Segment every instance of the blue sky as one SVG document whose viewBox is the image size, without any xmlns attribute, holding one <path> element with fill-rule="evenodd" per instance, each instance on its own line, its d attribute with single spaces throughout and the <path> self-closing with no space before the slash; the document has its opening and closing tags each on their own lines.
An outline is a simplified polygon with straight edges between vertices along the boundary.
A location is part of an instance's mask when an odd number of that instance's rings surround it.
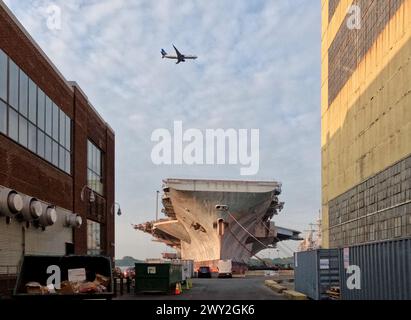
<svg viewBox="0 0 411 320">
<path fill-rule="evenodd" d="M 282 200 L 286 202 L 285 208 L 275 220 L 278 225 L 303 230 L 317 217 L 320 204 L 320 28 L 321 19 L 320 1 L 299 0 L 241 1 L 101 0 L 80 1 L 9 0 L 5 2 L 66 78 L 77 81 L 95 107 L 116 131 L 116 199 L 121 203 L 123 215 L 116 220 L 116 256 L 131 255 L 138 258 L 156 257 L 166 250 L 164 246 L 151 241 L 151 237 L 133 230 L 130 224 L 155 219 L 155 191 L 161 188 L 162 179 L 169 177 L 245 179 L 239 175 L 239 166 L 154 166 L 149 155 L 154 145 L 150 134 L 157 128 L 172 128 L 174 121 L 182 120 L 184 128 L 213 129 L 260 129 L 260 172 L 249 179 L 274 179 L 283 182 Z M 184 52 L 199 55 L 198 61 L 178 65 L 160 58 L 160 48 L 170 51 L 173 43 Z M 47 26 L 47 7 L 51 5 L 59 5 L 62 15 L 61 30 L 50 30 Z M 261 256 L 275 256 L 275 252 L 263 252 Z"/>
</svg>

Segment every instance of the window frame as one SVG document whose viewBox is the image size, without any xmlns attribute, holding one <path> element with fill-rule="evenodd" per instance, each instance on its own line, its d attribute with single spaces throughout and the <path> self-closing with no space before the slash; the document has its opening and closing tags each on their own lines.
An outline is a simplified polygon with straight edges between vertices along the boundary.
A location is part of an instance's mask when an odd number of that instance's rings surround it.
<svg viewBox="0 0 411 320">
<path fill-rule="evenodd" d="M 102 227 L 101 223 L 98 222 L 90 219 L 87 219 L 87 254 L 90 255 L 101 255 L 103 251 L 103 246 Z M 98 235 L 98 240 L 96 236 L 96 235 Z"/>
<path fill-rule="evenodd" d="M 1 96 L 0 101 L 2 104 L 2 113 L 5 117 L 0 133 L 6 136 L 28 151 L 34 154 L 59 170 L 71 176 L 72 176 L 72 157 L 73 153 L 72 138 L 73 131 L 72 120 L 30 77 L 22 68 L 2 50 L 0 49 L 1 58 L 5 57 L 1 69 L 4 89 L 5 97 Z M 47 143 L 51 141 L 51 153 L 47 152 Z M 51 114 L 48 115 L 47 108 L 47 102 L 51 108 Z M 51 126 L 47 127 L 47 118 L 51 119 Z M 10 101 L 10 95 L 13 95 L 13 101 Z M 11 80 L 15 87 L 11 88 Z M 49 134 L 46 130 L 50 130 Z M 5 108 L 5 114 L 3 108 Z"/>
<path fill-rule="evenodd" d="M 0 89 L 0 99 L 2 99 L 7 105 L 8 103 L 8 94 L 9 96 L 8 87 L 8 81 L 9 75 L 8 77 L 9 71 L 9 58 L 7 54 L 1 49 L 0 50 L 0 56 L 4 56 L 5 58 L 5 72 L 6 76 L 5 79 L 5 83 L 2 85 L 5 85 L 5 88 L 3 88 L 4 90 L 5 96 L 2 96 L 1 93 L 2 93 Z M 0 67 L 0 69 L 0 74 L 2 71 Z M 0 88 L 1 90 L 1 86 Z"/>
<path fill-rule="evenodd" d="M 104 160 L 105 156 L 104 151 L 99 148 L 91 139 L 87 139 L 87 183 L 88 187 L 98 194 L 104 196 L 105 191 L 104 168 Z M 99 159 L 99 166 L 97 166 L 97 159 Z M 100 172 L 97 172 L 98 167 L 100 170 Z"/>
</svg>

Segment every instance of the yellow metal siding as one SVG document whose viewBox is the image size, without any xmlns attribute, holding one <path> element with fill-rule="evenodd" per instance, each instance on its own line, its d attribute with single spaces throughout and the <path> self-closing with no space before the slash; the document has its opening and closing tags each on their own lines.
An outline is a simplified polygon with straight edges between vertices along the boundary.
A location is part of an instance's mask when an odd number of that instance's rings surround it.
<svg viewBox="0 0 411 320">
<path fill-rule="evenodd" d="M 322 11 L 323 22 L 322 35 L 322 105 L 321 109 L 322 125 L 321 143 L 322 147 L 322 186 L 323 236 L 324 246 L 328 247 L 329 242 L 328 221 L 328 202 L 373 175 L 403 158 L 411 154 L 411 7 L 411 0 L 406 0 L 382 32 L 331 105 L 328 107 L 328 49 L 346 16 L 346 10 L 352 1 L 341 1 L 332 19 L 328 25 L 328 1 L 323 0 Z"/>
</svg>

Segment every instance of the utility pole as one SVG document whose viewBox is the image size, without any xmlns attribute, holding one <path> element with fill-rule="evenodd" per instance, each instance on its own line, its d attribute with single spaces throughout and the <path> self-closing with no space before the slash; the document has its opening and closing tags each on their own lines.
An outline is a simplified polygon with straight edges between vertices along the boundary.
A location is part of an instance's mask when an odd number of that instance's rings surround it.
<svg viewBox="0 0 411 320">
<path fill-rule="evenodd" d="M 158 209 L 159 193 L 160 193 L 157 189 L 156 194 L 156 221 L 158 221 Z"/>
</svg>

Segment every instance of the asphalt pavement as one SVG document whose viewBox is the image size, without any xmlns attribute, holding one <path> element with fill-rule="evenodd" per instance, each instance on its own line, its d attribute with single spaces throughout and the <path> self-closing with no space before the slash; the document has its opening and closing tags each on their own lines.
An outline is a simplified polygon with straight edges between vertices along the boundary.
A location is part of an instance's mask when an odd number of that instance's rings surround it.
<svg viewBox="0 0 411 320">
<path fill-rule="evenodd" d="M 284 300 L 283 296 L 272 291 L 272 290 L 265 286 L 264 281 L 268 279 L 264 277 L 249 277 L 245 278 L 221 279 L 193 279 L 193 287 L 189 290 L 183 290 L 182 295 L 175 295 L 153 294 L 126 295 L 117 297 L 117 299 L 124 300 L 217 300 L 221 301 L 224 300 Z"/>
</svg>

